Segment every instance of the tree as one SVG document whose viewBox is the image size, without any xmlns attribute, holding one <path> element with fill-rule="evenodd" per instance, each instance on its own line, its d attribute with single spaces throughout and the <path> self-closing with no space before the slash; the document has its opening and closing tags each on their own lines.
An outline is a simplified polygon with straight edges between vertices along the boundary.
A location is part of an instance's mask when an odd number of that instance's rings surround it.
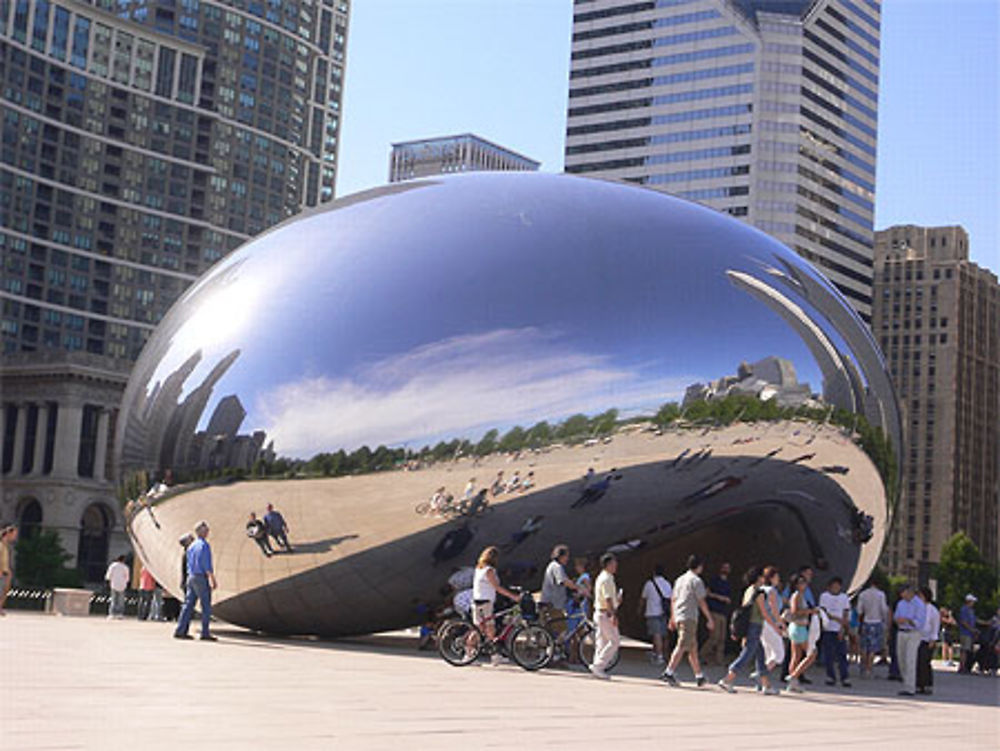
<svg viewBox="0 0 1000 751">
<path fill-rule="evenodd" d="M 669 402 L 662 405 L 657 412 L 653 420 L 657 425 L 664 426 L 671 424 L 679 418 L 681 413 L 679 405 L 675 402 Z"/>
<path fill-rule="evenodd" d="M 492 429 L 486 432 L 475 448 L 475 454 L 478 456 L 485 456 L 491 454 L 496 450 L 499 433 L 498 429 Z"/>
<path fill-rule="evenodd" d="M 589 435 L 590 427 L 590 420 L 583 414 L 577 414 L 570 417 L 557 428 L 557 434 L 560 439 L 565 440 L 571 440 L 575 438 L 580 438 Z"/>
<path fill-rule="evenodd" d="M 594 434 L 602 436 L 609 435 L 614 432 L 617 423 L 618 413 L 617 409 L 612 408 L 594 417 L 591 423 L 591 429 Z"/>
<path fill-rule="evenodd" d="M 524 429 L 520 426 L 515 426 L 508 431 L 501 439 L 499 445 L 500 450 L 504 452 L 513 452 L 521 450 L 524 446 L 526 441 L 526 434 Z"/>
<path fill-rule="evenodd" d="M 51 530 L 40 530 L 35 534 L 20 538 L 16 546 L 16 577 L 20 584 L 27 586 L 46 587 L 79 587 L 82 583 L 82 577 L 79 571 L 64 566 L 73 557 L 63 549 L 58 533 Z"/>
<path fill-rule="evenodd" d="M 977 610 L 980 616 L 987 616 L 996 610 L 996 593 L 998 582 L 998 571 L 987 562 L 971 539 L 963 532 L 959 532 L 949 539 L 942 548 L 939 564 L 937 568 L 938 586 L 938 599 L 940 603 L 957 611 L 963 603 L 965 594 L 972 593 L 978 597 Z"/>
<path fill-rule="evenodd" d="M 552 429 L 548 422 L 542 420 L 530 428 L 527 434 L 527 444 L 532 448 L 539 448 L 550 443 L 552 439 Z"/>
</svg>

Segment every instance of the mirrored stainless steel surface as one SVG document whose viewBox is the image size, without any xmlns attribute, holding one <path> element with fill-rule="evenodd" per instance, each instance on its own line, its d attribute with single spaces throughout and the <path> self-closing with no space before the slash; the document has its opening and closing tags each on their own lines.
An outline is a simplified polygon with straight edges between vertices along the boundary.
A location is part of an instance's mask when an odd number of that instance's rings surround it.
<svg viewBox="0 0 1000 751">
<path fill-rule="evenodd" d="M 181 561 L 178 539 L 203 517 L 209 521 L 219 581 L 216 612 L 229 621 L 265 631 L 344 636 L 419 623 L 422 609 L 451 599 L 448 580 L 490 543 L 502 547 L 502 580 L 537 587 L 552 545 L 565 541 L 576 554 L 621 553 L 620 583 L 632 599 L 657 562 L 676 575 L 691 551 L 742 569 L 752 563 L 777 563 L 786 571 L 810 562 L 823 578 L 837 574 L 857 588 L 876 563 L 890 517 L 897 481 L 901 433 L 895 398 L 871 335 L 832 286 L 804 261 L 769 237 L 729 217 L 651 190 L 569 176 L 485 173 L 399 184 L 352 196 L 265 233 L 220 262 L 176 303 L 147 345 L 126 390 L 117 438 L 119 475 L 130 504 L 130 532 L 144 561 L 167 588 L 178 593 Z M 245 530 L 250 511 L 260 514 L 273 502 L 288 522 L 292 549 L 267 557 Z M 437 490 L 444 510 L 437 515 L 426 508 Z M 142 490 L 164 483 L 143 500 Z"/>
</svg>

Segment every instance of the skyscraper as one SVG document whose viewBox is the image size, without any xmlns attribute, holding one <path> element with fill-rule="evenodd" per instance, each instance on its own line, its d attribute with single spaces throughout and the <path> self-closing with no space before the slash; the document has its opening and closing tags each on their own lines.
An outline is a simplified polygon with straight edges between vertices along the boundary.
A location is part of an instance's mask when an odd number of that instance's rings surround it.
<svg viewBox="0 0 1000 751">
<path fill-rule="evenodd" d="M 440 137 L 402 142 L 393 144 L 390 159 L 389 182 L 397 182 L 403 180 L 459 172 L 488 170 L 499 171 L 536 171 L 540 166 L 538 162 L 470 133 L 460 135 Z"/>
<path fill-rule="evenodd" d="M 4 270 L 1 292 L 4 350 L 66 349 L 134 359 L 152 328 L 188 284 L 213 263 L 252 236 L 306 207 L 333 199 L 348 18 L 348 0 L 93 0 L 15 0 L 0 3 L 0 78 L 3 88 L 3 140 L 0 158 L 0 241 Z"/>
<path fill-rule="evenodd" d="M 876 232 L 874 329 L 892 373 L 902 409 L 906 439 L 900 503 L 884 556 L 891 571 L 916 575 L 922 564 L 937 563 L 943 543 L 959 530 L 969 535 L 989 561 L 998 561 L 1000 465 L 1000 285 L 995 274 L 969 261 L 969 239 L 963 227 L 924 227 L 903 225 Z"/>
<path fill-rule="evenodd" d="M 704 203 L 748 222 L 779 239 L 820 268 L 866 320 L 870 320 L 873 255 L 873 226 L 880 25 L 880 2 L 868 0 L 575 0 L 566 149 L 566 172 L 637 182 Z"/>
</svg>

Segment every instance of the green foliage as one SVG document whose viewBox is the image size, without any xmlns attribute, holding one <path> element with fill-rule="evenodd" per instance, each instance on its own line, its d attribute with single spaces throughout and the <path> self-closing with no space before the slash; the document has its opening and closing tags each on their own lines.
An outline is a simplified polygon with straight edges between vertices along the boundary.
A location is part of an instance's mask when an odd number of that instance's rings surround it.
<svg viewBox="0 0 1000 751">
<path fill-rule="evenodd" d="M 496 428 L 488 431 L 476 445 L 473 452 L 478 456 L 485 456 L 496 451 L 499 432 Z"/>
<path fill-rule="evenodd" d="M 988 617 L 996 611 L 997 603 L 998 571 L 985 559 L 971 539 L 964 532 L 959 532 L 949 539 L 942 548 L 940 559 L 937 569 L 938 587 L 938 599 L 940 603 L 957 611 L 964 603 L 965 593 L 972 593 L 979 598 L 976 607 L 979 617 Z"/>
<path fill-rule="evenodd" d="M 654 423 L 662 427 L 671 424 L 680 418 L 681 412 L 679 405 L 675 402 L 668 402 L 661 406 L 653 418 Z"/>
<path fill-rule="evenodd" d="M 572 442 L 582 440 L 590 435 L 590 421 L 585 414 L 575 414 L 559 425 L 556 430 L 556 435 L 558 439 L 568 442 Z"/>
<path fill-rule="evenodd" d="M 16 545 L 16 564 L 15 575 L 18 582 L 22 585 L 48 588 L 53 587 L 78 587 L 82 585 L 82 577 L 79 571 L 64 566 L 73 557 L 63 549 L 60 537 L 57 532 L 49 530 L 39 530 L 34 534 L 20 538 Z"/>
</svg>

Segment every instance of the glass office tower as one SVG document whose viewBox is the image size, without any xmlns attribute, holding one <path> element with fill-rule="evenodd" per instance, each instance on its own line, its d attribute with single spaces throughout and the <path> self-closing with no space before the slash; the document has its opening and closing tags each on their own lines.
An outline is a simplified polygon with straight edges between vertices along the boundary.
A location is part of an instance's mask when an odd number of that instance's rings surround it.
<svg viewBox="0 0 1000 751">
<path fill-rule="evenodd" d="M 0 156 L 0 243 L 4 270 L 0 293 L 4 351 L 63 349 L 134 359 L 157 322 L 184 289 L 217 260 L 254 235 L 303 209 L 333 199 L 341 118 L 341 105 L 349 6 L 347 0 L 93 0 L 0 0 L 0 80 L 2 84 L 3 141 Z"/>
<path fill-rule="evenodd" d="M 880 2 L 869 0 L 575 0 L 567 130 L 566 172 L 637 182 L 709 205 L 750 223 L 787 244 L 822 270 L 866 321 L 870 320 L 873 259 L 873 231 L 880 22 Z"/>
</svg>

